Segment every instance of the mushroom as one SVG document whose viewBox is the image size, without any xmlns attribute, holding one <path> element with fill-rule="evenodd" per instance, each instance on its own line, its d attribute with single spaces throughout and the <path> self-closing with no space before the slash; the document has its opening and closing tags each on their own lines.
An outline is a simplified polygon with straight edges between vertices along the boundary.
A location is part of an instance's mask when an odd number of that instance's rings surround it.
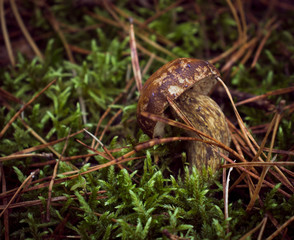
<svg viewBox="0 0 294 240">
<path fill-rule="evenodd" d="M 168 99 L 174 102 L 177 107 L 193 127 L 212 137 L 226 145 L 229 146 L 231 139 L 225 116 L 217 103 L 208 96 L 217 82 L 217 79 L 220 75 L 217 69 L 207 61 L 189 58 L 178 58 L 166 64 L 159 69 L 147 80 L 142 89 L 137 108 L 137 120 L 142 130 L 152 138 L 157 137 L 164 137 L 164 123 L 154 121 L 142 116 L 140 112 L 147 112 L 159 115 L 167 116 L 171 116 L 176 119 L 180 119 L 176 113 L 169 105 Z M 204 167 L 210 167 L 214 173 L 219 168 L 222 157 L 216 152 L 218 151 L 227 155 L 226 151 L 220 148 L 198 141 L 186 141 L 185 147 L 190 165 L 195 165 L 200 171 Z M 188 130 L 185 135 L 199 138 L 197 134 Z M 199 137 L 204 139 L 205 137 Z"/>
</svg>

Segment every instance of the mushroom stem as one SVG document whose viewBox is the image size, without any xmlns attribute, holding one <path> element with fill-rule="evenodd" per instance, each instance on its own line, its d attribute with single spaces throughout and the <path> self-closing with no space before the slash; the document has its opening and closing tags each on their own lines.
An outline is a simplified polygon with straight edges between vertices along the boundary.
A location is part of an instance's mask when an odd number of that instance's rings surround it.
<svg viewBox="0 0 294 240">
<path fill-rule="evenodd" d="M 225 116 L 216 102 L 206 95 L 199 95 L 192 88 L 181 95 L 175 102 L 177 106 L 181 111 L 181 113 L 189 122 L 191 126 L 203 132 L 228 146 L 229 146 L 231 140 Z M 194 165 L 200 170 L 204 167 L 210 167 L 214 173 L 219 167 L 222 159 L 218 151 L 226 155 L 229 155 L 225 150 L 202 142 L 194 141 L 196 142 L 186 142 L 185 149 L 191 166 Z M 205 138 L 200 136 L 195 133 L 186 130 L 185 134 L 190 137 Z"/>
</svg>

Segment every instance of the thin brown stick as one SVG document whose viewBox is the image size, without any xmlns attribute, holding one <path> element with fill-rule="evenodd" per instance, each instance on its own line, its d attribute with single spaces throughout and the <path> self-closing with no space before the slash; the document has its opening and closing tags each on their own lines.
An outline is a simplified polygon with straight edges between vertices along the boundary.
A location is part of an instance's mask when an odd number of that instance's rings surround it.
<svg viewBox="0 0 294 240">
<path fill-rule="evenodd" d="M 293 221 L 294 221 L 294 216 L 293 216 L 289 219 L 280 227 L 270 236 L 265 240 L 271 240 L 273 239 L 285 228 Z"/>
<path fill-rule="evenodd" d="M 44 144 L 48 144 L 47 143 L 38 133 L 34 131 L 32 127 L 30 127 L 19 115 L 18 118 L 24 126 L 28 131 L 31 134 L 39 141 Z M 17 158 L 19 157 L 15 155 L 17 154 L 13 154 L 2 158 L 0 156 L 0 162 L 5 160 L 6 159 Z M 61 155 L 52 147 L 48 145 L 49 150 L 53 153 L 58 157 Z M 10 108 L 12 107 L 8 106 L 7 105 L 8 109 L 12 109 Z"/>
<path fill-rule="evenodd" d="M 294 7 L 291 1 L 289 2 L 276 1 L 273 5 L 273 8 L 276 8 L 274 9 L 278 8 L 288 11 L 294 11 Z M 271 2 L 267 0 L 261 0 L 260 2 L 266 5 L 272 4 L 271 3 Z"/>
<path fill-rule="evenodd" d="M 64 47 L 69 60 L 71 61 L 69 62 L 75 63 L 74 57 L 72 53 L 65 37 L 63 33 L 60 29 L 59 24 L 54 15 L 50 10 L 50 7 L 48 6 L 47 5 L 46 10 L 48 15 L 48 19 L 53 28 L 58 35 Z"/>
<path fill-rule="evenodd" d="M 116 112 L 108 122 L 101 134 L 99 138 L 99 139 L 101 142 L 106 132 L 109 128 L 110 126 L 115 120 L 123 111 L 121 108 L 120 110 Z M 99 145 L 99 142 L 97 142 L 96 146 L 95 144 L 95 149 L 97 149 Z"/>
<path fill-rule="evenodd" d="M 56 144 L 65 140 L 66 140 L 67 137 L 64 137 L 48 143 L 39 145 L 37 146 L 31 147 L 20 151 L 12 154 L 8 156 L 13 156 L 15 155 L 28 153 L 42 149 L 44 149 L 50 146 L 52 146 Z M 70 137 L 76 136 L 77 135 L 83 132 L 83 130 L 80 130 L 75 133 L 71 134 Z M 0 161 L 1 163 L 1 159 L 0 157 Z"/>
<path fill-rule="evenodd" d="M 245 53 L 255 45 L 257 41 L 257 37 L 254 38 L 250 40 L 250 41 L 243 44 L 242 43 L 242 47 L 240 47 L 236 53 L 235 52 L 222 68 L 221 71 L 222 72 L 224 72 L 228 70 L 237 60 L 241 58 L 244 54 Z"/>
<path fill-rule="evenodd" d="M 173 58 L 177 58 L 177 56 L 175 54 L 163 47 L 159 44 L 149 39 L 146 35 L 147 34 L 142 34 L 139 32 L 137 32 L 137 36 L 149 45 L 153 47 L 159 51 Z M 129 25 L 126 24 L 121 22 L 121 20 L 119 23 L 117 22 L 101 16 L 94 13 L 90 12 L 87 11 L 87 15 L 88 14 L 94 18 L 112 25 L 118 27 L 122 27 L 125 32 L 128 33 L 129 33 Z M 164 60 L 161 58 L 160 58 L 160 61 Z M 154 58 L 159 59 L 157 56 Z M 138 47 L 139 49 L 139 44 Z"/>
<path fill-rule="evenodd" d="M 238 167 L 241 171 L 245 172 L 254 178 L 258 180 L 260 179 L 260 177 L 243 167 Z M 278 191 L 284 195 L 285 196 L 289 198 L 293 195 L 291 195 L 289 194 L 283 190 L 279 188 L 277 191 Z M 275 187 L 275 185 L 265 180 L 262 182 L 268 186 L 268 187 L 273 188 Z M 233 163 L 234 163 L 233 161 L 224 155 L 222 157 L 227 161 Z"/>
<path fill-rule="evenodd" d="M 85 129 L 84 130 L 84 131 L 98 142 L 102 147 L 108 156 L 109 156 L 110 160 L 115 160 L 115 158 L 113 156 L 101 141 L 95 136 L 91 133 Z M 122 169 L 123 169 L 123 166 L 120 164 L 118 164 L 119 168 Z"/>
<path fill-rule="evenodd" d="M 156 55 L 154 55 L 154 53 L 150 51 L 145 48 L 139 43 L 137 41 L 137 48 L 143 53 L 151 57 L 154 56 L 155 59 L 159 62 L 160 62 L 164 64 L 168 62 L 167 60 L 163 58 Z M 142 75 L 144 75 L 143 73 Z"/>
<path fill-rule="evenodd" d="M 4 40 L 7 51 L 11 65 L 14 67 L 15 65 L 15 59 L 13 53 L 9 36 L 7 29 L 5 17 L 4 4 L 4 0 L 0 0 L 0 14 L 1 26 Z"/>
<path fill-rule="evenodd" d="M 32 172 L 24 181 L 15 193 L 8 203 L 5 207 L 0 214 L 0 217 L 2 217 L 2 216 L 17 196 L 20 191 L 21 191 L 23 187 L 24 188 L 27 183 L 29 184 L 34 176 L 39 173 L 40 170 L 35 170 L 37 171 Z"/>
<path fill-rule="evenodd" d="M 267 130 L 266 134 L 261 143 L 260 147 L 258 151 L 253 158 L 252 161 L 253 162 L 257 161 L 259 159 L 260 155 L 263 151 L 263 149 L 265 145 L 269 135 L 272 130 L 277 119 L 277 115 L 276 113 L 272 120 Z"/>
<path fill-rule="evenodd" d="M 158 18 L 165 13 L 179 5 L 183 0 L 179 0 L 169 6 L 165 8 L 161 11 L 156 12 L 153 16 L 144 21 L 143 26 L 146 26 L 153 21 Z"/>
<path fill-rule="evenodd" d="M 251 65 L 251 68 L 255 67 L 256 64 L 263 48 L 266 42 L 270 36 L 273 30 L 274 30 L 279 27 L 280 23 L 281 22 L 278 22 L 272 26 L 268 31 L 266 35 L 264 37 L 260 43 L 260 45 L 259 45 L 257 50 L 255 56 Z"/>
<path fill-rule="evenodd" d="M 235 51 L 241 44 L 242 46 L 242 43 L 240 42 L 236 42 L 233 46 L 224 52 L 217 56 L 212 59 L 209 60 L 209 62 L 213 64 L 220 61 L 221 59 L 225 58 Z"/>
<path fill-rule="evenodd" d="M 54 154 L 46 153 L 42 153 L 40 154 L 34 153 L 30 154 L 26 154 L 12 155 L 1 157 L 0 158 L 0 162 L 7 161 L 11 160 L 24 158 L 31 157 L 35 157 L 46 158 L 50 157 L 50 159 L 53 155 Z"/>
<path fill-rule="evenodd" d="M 175 111 L 180 118 L 181 119 L 185 122 L 188 126 L 193 127 L 193 125 L 190 120 L 189 120 L 178 106 L 179 105 L 176 105 L 174 101 L 169 97 L 167 95 L 167 99 L 169 104 Z"/>
<path fill-rule="evenodd" d="M 131 56 L 133 71 L 137 87 L 138 91 L 141 92 L 142 88 L 142 78 L 139 63 L 137 51 L 135 35 L 132 20 L 130 20 L 131 24 L 130 25 L 130 33 L 129 31 L 130 38 L 130 42 Z"/>
<path fill-rule="evenodd" d="M 151 40 L 146 36 L 149 34 L 137 32 L 137 36 L 147 43 L 154 47 L 155 48 L 174 58 L 176 58 L 176 55 L 171 52 L 164 47 L 163 47 L 159 44 L 158 43 Z M 103 0 L 104 5 L 107 10 L 112 16 L 123 30 L 127 33 L 129 33 L 130 29 L 129 25 L 122 21 L 111 8 L 111 3 L 107 1 Z"/>
<path fill-rule="evenodd" d="M 262 171 L 257 185 L 253 195 L 248 205 L 246 210 L 247 212 L 251 211 L 259 194 L 259 192 L 260 190 L 266 175 L 269 169 L 269 166 L 265 166 Z M 252 161 L 254 162 L 258 157 L 258 154 L 260 154 L 263 148 L 265 143 L 268 136 L 269 135 L 266 135 L 258 152 Z M 272 122 L 271 121 L 271 125 L 279 123 L 278 116 L 279 115 L 275 115 Z M 271 153 L 270 151 L 267 158 L 267 162 L 270 162 L 271 160 Z M 272 138 L 273 139 L 275 138 L 275 133 L 274 131 Z M 269 128 L 267 134 L 271 131 L 271 128 Z M 271 142 L 273 145 L 273 141 Z"/>
<path fill-rule="evenodd" d="M 44 60 L 44 56 L 43 55 L 34 41 L 29 32 L 25 26 L 25 25 L 20 15 L 16 5 L 15 0 L 10 0 L 10 4 L 14 15 L 20 28 L 24 35 L 26 39 L 29 43 L 35 54 L 39 57 L 40 61 L 42 61 Z"/>
<path fill-rule="evenodd" d="M 267 217 L 264 217 L 262 221 L 254 228 L 240 238 L 240 240 L 244 240 L 248 238 L 250 236 L 260 228 L 262 227 L 267 220 Z"/>
<path fill-rule="evenodd" d="M 8 209 L 11 209 L 25 207 L 34 206 L 43 204 L 43 201 L 41 200 L 27 200 L 29 201 L 25 201 L 11 204 Z M 68 198 L 76 199 L 77 197 L 75 195 L 71 195 L 68 197 L 69 196 L 63 196 L 53 197 L 51 202 L 64 201 L 68 200 Z M 104 190 L 100 191 L 98 191 L 98 194 L 101 194 L 107 192 Z M 5 205 L 0 205 L 0 209 L 3 209 L 7 206 Z M 105 196 L 98 196 L 97 199 L 103 198 Z M 87 194 L 91 194 L 93 193 L 89 193 Z"/>
<path fill-rule="evenodd" d="M 242 2 L 241 0 L 237 0 L 237 5 L 239 9 L 241 20 L 241 21 L 243 28 L 242 37 L 243 41 L 246 41 L 247 39 L 247 25 L 245 17 L 245 15 Z"/>
<path fill-rule="evenodd" d="M 128 20 L 130 19 L 130 16 L 133 20 L 134 25 L 138 26 L 138 31 L 142 32 L 143 34 L 148 35 L 148 33 L 155 34 L 158 41 L 167 46 L 174 46 L 175 44 L 174 42 L 168 39 L 164 36 L 163 36 L 154 30 L 149 28 L 149 27 L 144 25 L 144 23 L 136 18 L 133 14 L 131 16 L 130 13 L 125 11 L 121 8 L 120 8 L 115 5 L 110 3 L 111 8 L 116 12 L 122 17 Z M 147 30 L 147 32 L 143 32 L 142 29 Z"/>
<path fill-rule="evenodd" d="M 59 159 L 57 159 L 56 164 L 55 164 L 51 180 L 49 185 L 48 192 L 47 206 L 46 208 L 47 210 L 46 215 L 46 219 L 49 223 L 50 219 L 50 205 L 52 198 L 52 191 L 55 179 L 57 175 L 58 165 L 59 167 L 59 162 L 61 161 L 68 144 L 68 143 L 70 132 L 69 132 L 66 139 L 63 149 L 62 153 L 61 154 Z"/>
<path fill-rule="evenodd" d="M 7 210 L 4 214 L 4 219 L 5 235 L 5 240 L 9 240 L 9 213 Z M 0 163 L 0 180 L 2 183 L 2 193 L 5 193 L 7 189 L 6 186 L 6 181 L 5 174 L 2 163 Z M 7 205 L 8 201 L 7 198 L 3 198 L 3 205 Z"/>
<path fill-rule="evenodd" d="M 39 141 L 43 144 L 47 144 L 47 142 L 38 134 L 34 131 L 32 127 L 30 127 L 19 115 L 18 118 L 22 123 L 28 131 L 31 134 Z M 49 146 L 48 145 L 48 149 L 53 153 L 54 153 L 59 159 L 60 155 L 53 147 Z"/>
<path fill-rule="evenodd" d="M 91 157 L 98 155 L 99 154 L 94 153 L 93 154 L 89 154 L 79 155 L 68 157 L 64 157 L 60 160 L 64 162 L 66 161 L 66 162 L 84 158 Z M 30 164 L 30 167 L 33 168 L 39 168 L 43 166 L 48 165 L 56 164 L 56 159 L 52 160 L 46 161 L 45 162 L 41 162 Z"/>
<path fill-rule="evenodd" d="M 238 41 L 241 41 L 239 42 L 243 41 L 242 36 L 243 38 L 243 33 L 242 28 L 239 17 L 238 16 L 237 12 L 234 6 L 231 1 L 232 0 L 226 0 L 227 4 L 228 4 L 230 9 L 232 13 L 236 23 L 237 23 L 238 35 Z"/>
<path fill-rule="evenodd" d="M 256 147 L 257 146 L 258 146 L 255 140 L 246 127 L 235 105 L 231 95 L 227 87 L 223 81 L 218 77 L 217 78 L 217 79 L 222 85 L 226 91 L 228 96 L 230 100 L 235 114 L 239 125 L 244 138 L 247 144 L 250 148 L 253 153 L 256 154 L 256 151 L 254 147 L 251 142 L 252 141 Z"/>
<path fill-rule="evenodd" d="M 269 167 L 264 167 L 261 174 L 260 179 L 258 183 L 255 191 L 253 196 L 250 201 L 247 207 L 246 211 L 251 211 L 261 188 L 261 186 L 265 177 L 266 174 L 269 169 Z M 270 145 L 270 150 L 268 154 L 267 159 L 266 161 L 269 162 L 271 161 L 271 150 L 273 147 L 277 131 L 279 123 L 281 119 L 281 114 L 278 112 L 273 119 L 273 120 L 271 124 L 272 126 L 272 123 L 274 124 L 274 128 L 273 130 L 272 137 Z M 259 148 L 262 149 L 263 147 Z"/>
<path fill-rule="evenodd" d="M 276 171 L 274 171 L 270 169 L 269 172 L 278 180 L 285 186 L 293 192 L 291 193 L 294 193 L 294 189 L 293 185 L 290 180 L 286 177 L 281 168 L 282 167 L 280 167 L 276 165 L 273 166 Z"/>
<path fill-rule="evenodd" d="M 263 99 L 269 96 L 273 96 L 278 95 L 289 93 L 294 91 L 294 87 L 291 87 L 290 85 L 290 87 L 279 89 L 267 92 L 267 93 L 257 96 L 252 97 L 242 101 L 236 103 L 235 105 L 238 106 L 243 105 L 248 103 L 257 101 L 258 100 Z"/>
<path fill-rule="evenodd" d="M 243 167 L 250 167 L 254 166 L 258 167 L 275 166 L 294 166 L 294 162 L 247 162 L 245 163 L 235 163 L 222 165 L 223 168 L 238 167 L 242 166 Z"/>
<path fill-rule="evenodd" d="M 231 133 L 231 137 L 232 141 L 233 142 L 238 153 L 244 158 L 244 155 L 241 148 L 239 143 L 235 137 L 235 134 Z"/>
</svg>

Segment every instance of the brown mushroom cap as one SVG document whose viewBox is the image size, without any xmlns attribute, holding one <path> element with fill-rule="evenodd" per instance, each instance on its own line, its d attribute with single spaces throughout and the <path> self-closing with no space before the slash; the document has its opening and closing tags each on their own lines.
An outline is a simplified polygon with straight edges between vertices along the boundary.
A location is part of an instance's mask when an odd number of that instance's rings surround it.
<svg viewBox="0 0 294 240">
<path fill-rule="evenodd" d="M 210 93 L 217 81 L 215 76 L 220 76 L 219 72 L 213 65 L 206 61 L 197 59 L 187 58 L 178 58 L 166 64 L 160 68 L 147 80 L 142 89 L 137 108 L 137 119 L 139 124 L 143 131 L 151 137 L 154 137 L 153 134 L 156 122 L 144 117 L 139 113 L 143 112 L 147 112 L 159 115 L 163 114 L 168 105 L 167 96 L 172 100 L 176 99 L 185 91 L 193 87 L 200 95 L 206 95 Z"/>
</svg>

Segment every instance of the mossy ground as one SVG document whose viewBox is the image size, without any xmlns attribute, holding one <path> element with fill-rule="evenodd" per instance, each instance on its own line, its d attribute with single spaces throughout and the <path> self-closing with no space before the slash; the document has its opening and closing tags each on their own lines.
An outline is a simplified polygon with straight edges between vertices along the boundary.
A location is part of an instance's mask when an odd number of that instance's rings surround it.
<svg viewBox="0 0 294 240">
<path fill-rule="evenodd" d="M 143 77 L 143 82 L 157 69 L 166 62 L 179 57 L 191 57 L 212 60 L 215 66 L 220 69 L 224 80 L 230 89 L 238 91 L 233 97 L 240 102 L 239 93 L 259 95 L 282 88 L 290 90 L 266 98 L 264 104 L 241 105 L 238 110 L 259 145 L 276 111 L 281 113 L 281 120 L 276 131 L 277 135 L 273 145 L 276 161 L 293 162 L 294 131 L 293 98 L 294 62 L 294 34 L 293 4 L 286 2 L 271 1 L 277 5 L 272 6 L 265 1 L 233 1 L 242 29 L 238 31 L 239 24 L 234 17 L 227 1 L 178 1 L 175 6 L 173 1 L 120 1 L 112 4 L 106 1 L 35 1 L 16 2 L 23 21 L 43 55 L 43 60 L 37 57 L 25 40 L 9 4 L 4 1 L 5 17 L 17 63 L 13 67 L 7 55 L 2 57 L 0 73 L 1 90 L 0 129 L 4 128 L 19 109 L 48 84 L 55 80 L 53 85 L 33 101 L 11 125 L 0 139 L 1 212 L 23 182 L 27 181 L 0 220 L 0 238 L 21 239 L 64 239 L 75 237 L 85 239 L 181 239 L 239 239 L 267 218 L 262 238 L 270 236 L 280 226 L 294 215 L 293 186 L 288 186 L 272 167 L 265 179 L 276 187 L 270 188 L 264 185 L 259 193 L 259 198 L 250 212 L 246 212 L 252 187 L 243 181 L 229 193 L 229 218 L 225 219 L 221 171 L 213 179 L 205 169 L 201 174 L 194 168 L 189 172 L 185 166 L 179 175 L 171 170 L 170 161 L 185 162 L 185 154 L 172 152 L 177 143 L 158 145 L 135 153 L 131 156 L 139 158 L 123 163 L 124 169 L 120 169 L 117 165 L 103 168 L 92 172 L 88 171 L 111 160 L 100 145 L 98 151 L 103 153 L 89 158 L 82 156 L 94 153 L 84 145 L 91 146 L 92 138 L 83 131 L 67 139 L 68 135 L 73 134 L 85 128 L 94 134 L 98 122 L 102 120 L 97 136 L 103 133 L 102 142 L 116 159 L 130 151 L 139 143 L 150 140 L 138 127 L 136 121 L 136 107 L 138 95 L 133 79 L 129 41 L 129 17 L 133 18 L 138 49 L 139 62 L 142 71 L 151 59 L 151 63 Z M 223 108 L 229 119 L 238 128 L 230 103 L 225 95 L 217 90 L 212 95 Z M 293 165 L 285 165 L 281 170 L 289 181 L 293 185 Z M 294 236 L 293 222 L 277 238 L 290 238 Z M 246 161 L 252 161 L 253 155 L 245 143 L 242 147 Z M 52 192 L 48 191 L 57 159 L 59 160 Z M 242 172 L 233 171 L 230 184 L 234 183 Z M 16 153 L 33 153 L 17 158 L 4 158 Z M 62 139 L 64 140 L 46 147 L 40 145 Z M 31 181 L 29 175 L 37 169 L 38 173 Z M 257 230 L 250 238 L 256 239 L 261 230 Z M 215 60 L 214 59 L 227 51 L 227 56 Z M 267 104 L 274 106 L 274 110 L 268 111 Z M 271 133 L 265 147 L 270 147 Z M 47 198 L 51 195 L 51 203 L 47 206 Z M 1 44 L 5 53 L 4 41 L 1 36 Z M 257 168 L 259 176 L 263 168 Z M 282 155 L 278 150 L 286 150 Z M 108 108 L 110 114 L 104 115 Z M 243 13 L 246 23 L 242 22 Z M 19 52 L 20 47 L 26 51 Z"/>
</svg>

